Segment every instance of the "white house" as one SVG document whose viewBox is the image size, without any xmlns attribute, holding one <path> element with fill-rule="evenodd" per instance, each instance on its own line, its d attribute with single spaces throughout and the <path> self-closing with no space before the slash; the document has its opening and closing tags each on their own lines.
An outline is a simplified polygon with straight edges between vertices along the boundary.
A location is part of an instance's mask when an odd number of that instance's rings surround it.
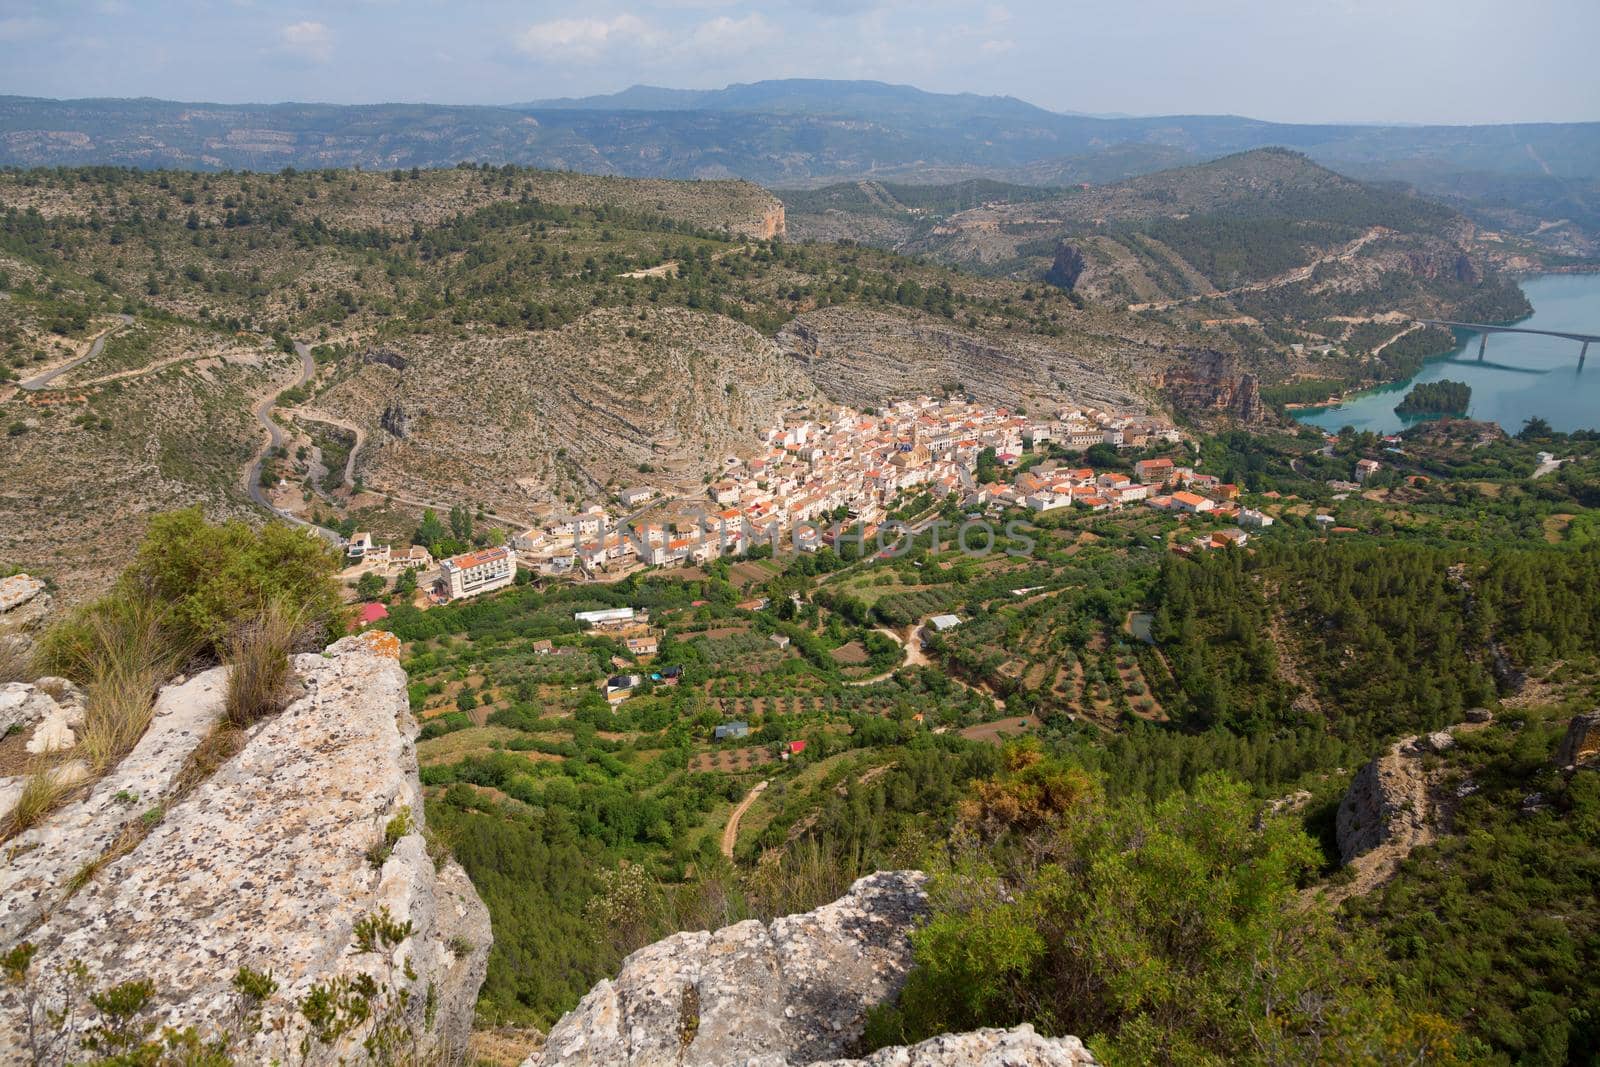
<svg viewBox="0 0 1600 1067">
<path fill-rule="evenodd" d="M 644 503 L 651 499 L 655 494 L 654 490 L 646 487 L 633 487 L 622 489 L 618 495 L 620 503 L 626 507 L 633 507 Z"/>
<path fill-rule="evenodd" d="M 359 561 L 365 559 L 366 555 L 376 547 L 372 535 L 365 531 L 354 531 L 347 545 L 347 554 L 350 559 Z"/>
<path fill-rule="evenodd" d="M 1209 499 L 1186 491 L 1180 491 L 1171 495 L 1172 508 L 1189 513 L 1201 513 L 1215 509 L 1215 503 Z"/>
<path fill-rule="evenodd" d="M 543 530 L 535 528 L 528 528 L 512 537 L 512 546 L 518 553 L 532 553 L 543 547 L 546 541 L 546 536 Z"/>
</svg>

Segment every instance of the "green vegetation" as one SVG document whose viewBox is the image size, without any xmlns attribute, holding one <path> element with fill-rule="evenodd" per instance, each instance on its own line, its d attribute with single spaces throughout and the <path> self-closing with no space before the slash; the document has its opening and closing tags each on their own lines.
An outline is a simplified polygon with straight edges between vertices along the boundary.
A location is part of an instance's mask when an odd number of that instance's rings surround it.
<svg viewBox="0 0 1600 1067">
<path fill-rule="evenodd" d="M 1463 735 L 1445 758 L 1448 786 L 1467 791 L 1454 821 L 1462 831 L 1412 855 L 1396 880 L 1370 897 L 1352 899 L 1346 906 L 1350 923 L 1373 930 L 1391 960 L 1396 984 L 1437 1003 L 1440 1013 L 1457 1020 L 1491 1047 L 1495 1061 L 1540 1064 L 1585 1063 L 1600 1055 L 1600 919 L 1592 892 L 1600 877 L 1600 773 L 1559 774 L 1550 761 L 1565 718 L 1514 713 L 1490 731 Z"/>
<path fill-rule="evenodd" d="M 1109 1063 L 1364 1062 L 1424 1053 L 1433 1062 L 1472 1062 L 1474 1050 L 1441 1018 L 1401 1007 L 1381 979 L 1381 958 L 1367 938 L 1341 930 L 1324 911 L 1298 906 L 1297 884 L 1319 864 L 1316 845 L 1286 818 L 1263 819 L 1248 790 L 1213 775 L 1156 803 L 1105 801 L 1087 774 L 1042 758 L 1035 748 L 1013 748 L 1003 776 L 980 784 L 961 812 L 962 846 L 937 874 L 932 892 L 933 917 L 913 938 L 917 964 L 897 1004 L 877 1012 L 870 1029 L 874 1044 L 907 1043 L 943 1032 L 1030 1022 L 1046 1033 L 1087 1035 L 1098 1058 Z"/>
<path fill-rule="evenodd" d="M 257 531 L 241 523 L 208 525 L 197 508 L 155 516 L 137 557 L 110 593 L 81 607 L 46 630 L 35 655 L 39 671 L 64 677 L 84 687 L 86 708 L 76 755 L 85 758 L 93 775 L 103 774 L 135 746 L 150 722 L 155 690 L 184 663 L 226 660 L 233 666 L 227 697 L 228 714 L 234 725 L 244 725 L 279 708 L 288 673 L 287 654 L 301 641 L 322 642 L 327 624 L 338 617 L 334 554 L 315 536 L 273 523 Z M 48 759 L 32 769 L 22 800 L 0 831 L 6 839 L 36 822 L 65 795 L 55 762 Z"/>
<path fill-rule="evenodd" d="M 1394 409 L 1398 414 L 1407 415 L 1465 414 L 1470 402 L 1471 388 L 1464 383 L 1446 379 L 1433 382 L 1419 383 L 1411 389 Z"/>
<path fill-rule="evenodd" d="M 100 618 L 117 616 L 130 605 L 143 605 L 154 611 L 164 639 L 183 653 L 220 658 L 226 640 L 241 620 L 257 616 L 275 602 L 292 606 L 300 613 L 313 636 L 336 632 L 343 611 L 332 575 L 339 565 L 336 552 L 316 536 L 275 522 L 256 530 L 240 521 L 209 525 L 197 507 L 155 516 L 135 559 L 112 593 L 51 630 L 42 645 L 42 665 L 51 672 L 77 679 L 90 670 L 102 647 L 93 630 Z"/>
</svg>

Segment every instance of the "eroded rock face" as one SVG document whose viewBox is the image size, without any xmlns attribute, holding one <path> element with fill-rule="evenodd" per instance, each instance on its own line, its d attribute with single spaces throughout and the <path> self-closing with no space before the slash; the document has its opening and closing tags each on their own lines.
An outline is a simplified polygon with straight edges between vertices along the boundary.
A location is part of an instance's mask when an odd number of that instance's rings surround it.
<svg viewBox="0 0 1600 1067">
<path fill-rule="evenodd" d="M 52 599 L 43 581 L 25 574 L 18 574 L 0 579 L 0 654 L 24 657 L 31 655 L 34 643 L 34 635 L 42 625 L 49 611 Z"/>
<path fill-rule="evenodd" d="M 304 694 L 280 714 L 254 727 L 240 752 L 170 807 L 147 814 L 160 782 L 143 780 L 130 804 L 129 763 L 169 775 L 194 747 L 170 737 L 159 760 L 145 750 L 166 716 L 160 712 L 138 748 L 82 801 L 53 815 L 37 832 L 55 836 L 54 844 L 26 851 L 27 884 L 8 867 L 0 899 L 6 924 L 1 952 L 25 937 L 39 946 L 35 969 L 46 1004 L 60 1003 L 67 963 L 82 961 L 94 990 L 138 978 L 153 982 L 156 1018 L 162 1025 L 197 1026 L 204 1035 L 225 1024 L 237 1004 L 229 985 L 241 965 L 272 972 L 280 990 L 266 1005 L 265 1018 L 285 1021 L 296 1044 L 302 1021 L 292 1005 L 316 984 L 360 973 L 394 978 L 411 993 L 404 1019 L 420 1036 L 425 1056 L 454 1062 L 463 1050 L 491 941 L 487 911 L 453 861 L 436 868 L 422 837 L 423 806 L 414 748 L 417 726 L 407 707 L 404 673 L 388 648 L 348 637 L 323 653 L 295 657 Z M 82 858 L 50 859 L 51 852 L 104 838 L 107 807 L 114 815 L 156 824 L 129 853 L 109 860 L 73 893 Z M 16 989 L 0 992 L 0 1064 L 27 1063 L 26 1019 Z M 384 911 L 412 931 L 391 955 L 360 951 L 353 935 L 357 922 Z M 221 710 L 220 670 L 179 685 L 186 697 L 195 725 Z M 247 1037 L 242 1062 L 267 1062 L 284 1048 L 280 1036 Z M 388 850 L 372 852 L 402 809 L 411 816 Z M 356 1051 L 336 1044 L 323 1050 L 329 1059 Z M 87 817 L 90 830 L 64 831 Z"/>
<path fill-rule="evenodd" d="M 1258 381 L 1253 374 L 1239 372 L 1232 359 L 1224 353 L 1209 350 L 1186 353 L 1181 361 L 1162 373 L 1159 379 L 1160 387 L 1175 407 L 1190 413 L 1224 415 L 1243 423 L 1252 424 L 1266 421 L 1267 410 L 1261 400 Z"/>
<path fill-rule="evenodd" d="M 1398 742 L 1358 771 L 1340 804 L 1335 824 L 1342 862 L 1349 864 L 1360 856 L 1382 846 L 1390 845 L 1406 852 L 1433 839 L 1427 777 L 1420 762 L 1423 753 L 1449 747 L 1447 743 L 1436 749 L 1433 734 L 1426 740 L 1414 737 Z M 1448 733 L 1442 734 L 1447 742 L 1454 742 Z"/>
<path fill-rule="evenodd" d="M 884 1049 L 862 1060 L 843 1058 L 860 1039 L 869 1009 L 898 995 L 913 960 L 908 934 L 927 911 L 924 874 L 915 871 L 878 873 L 858 880 L 843 898 L 808 913 L 784 917 L 767 924 L 751 920 L 713 932 L 680 933 L 629 955 L 616 979 L 599 982 L 550 1032 L 544 1048 L 528 1059 L 522 1067 L 622 1067 L 795 1067 L 826 1064 L 833 1067 L 937 1067 L 972 1064 L 1017 1067 L 1094 1063 L 1077 1038 L 1045 1039 L 1026 1027 L 942 1036 L 915 1046 Z"/>
<path fill-rule="evenodd" d="M 1570 722 L 1566 733 L 1556 755 L 1557 767 L 1573 767 L 1600 766 L 1600 711 L 1576 715 Z"/>
<path fill-rule="evenodd" d="M 528 1060 L 524 1067 L 563 1065 L 674 1065 L 716 1067 L 733 1064 L 802 1064 L 839 1057 L 860 1037 L 868 1008 L 897 994 L 912 961 L 908 932 L 928 907 L 920 872 L 888 872 L 862 878 L 843 897 L 812 912 L 780 918 L 767 925 L 753 919 L 713 932 L 680 933 L 629 955 L 616 979 L 601 982 L 551 1030 L 544 1049 Z"/>
<path fill-rule="evenodd" d="M 1065 290 L 1072 290 L 1087 267 L 1082 251 L 1063 241 L 1058 244 L 1052 265 L 1044 277 L 1047 282 Z"/>
</svg>

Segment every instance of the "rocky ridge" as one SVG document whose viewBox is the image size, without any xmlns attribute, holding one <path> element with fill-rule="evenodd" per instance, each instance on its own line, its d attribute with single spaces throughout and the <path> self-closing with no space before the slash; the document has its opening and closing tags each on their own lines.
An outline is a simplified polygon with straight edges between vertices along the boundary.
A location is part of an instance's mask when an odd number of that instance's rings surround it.
<svg viewBox="0 0 1600 1067">
<path fill-rule="evenodd" d="M 1573 717 L 1555 757 L 1556 765 L 1561 768 L 1600 767 L 1600 712 L 1587 712 Z"/>
<path fill-rule="evenodd" d="M 400 361 L 362 362 L 317 399 L 319 407 L 365 431 L 357 468 L 373 487 L 405 486 L 407 493 L 431 500 L 476 499 L 493 509 L 520 515 L 534 499 L 564 507 L 601 494 L 607 485 L 637 482 L 642 464 L 697 490 L 702 474 L 719 468 L 725 454 L 749 452 L 759 445 L 758 432 L 780 421 L 784 411 L 818 400 L 816 390 L 797 366 L 754 330 L 722 317 L 675 308 L 653 308 L 646 311 L 598 310 L 559 330 L 528 334 L 468 337 L 461 340 L 417 339 L 404 346 Z"/>
<path fill-rule="evenodd" d="M 28 1019 L 65 1002 L 69 966 L 83 965 L 92 991 L 137 979 L 153 983 L 152 1022 L 214 1033 L 239 1006 L 231 981 L 241 966 L 272 972 L 279 991 L 264 1004 L 265 1031 L 243 1035 L 242 1060 L 266 1062 L 298 1042 L 306 1024 L 294 1007 L 307 992 L 368 974 L 408 991 L 406 1002 L 391 1015 L 417 1035 L 424 1054 L 451 1063 L 464 1048 L 491 941 L 487 911 L 456 863 L 431 857 L 423 836 L 423 807 L 414 746 L 416 731 L 392 637 L 345 638 L 323 653 L 297 656 L 294 666 L 304 692 L 280 714 L 252 728 L 236 755 L 168 807 L 161 803 L 222 708 L 223 670 L 209 671 L 162 691 L 151 728 L 127 759 L 80 798 L 5 845 L 7 863 L 0 886 L 0 952 L 25 939 L 36 946 L 32 1007 L 15 985 L 0 994 L 0 1064 L 30 1063 Z M 391 950 L 361 944 L 361 923 L 376 916 L 388 916 L 405 934 Z M 364 1029 L 327 1044 L 312 1042 L 313 1060 L 350 1054 Z M 54 1036 L 70 1042 L 98 1020 L 82 1007 Z M 146 831 L 130 851 L 102 850 L 132 824 Z"/>
<path fill-rule="evenodd" d="M 732 1067 L 799 1067 L 938 1067 L 973 1064 L 1037 1067 L 1095 1062 L 1077 1038 L 1042 1038 L 1026 1026 L 937 1037 L 914 1046 L 883 1049 L 862 1059 L 847 1058 L 862 1037 L 868 1009 L 897 995 L 913 960 L 908 934 L 927 911 L 924 875 L 916 871 L 882 872 L 858 880 L 843 898 L 807 913 L 783 917 L 766 924 L 752 919 L 714 932 L 679 933 L 635 952 L 625 960 L 616 979 L 599 982 L 549 1033 L 546 1043 L 522 1067 Z"/>
<path fill-rule="evenodd" d="M 1156 347 L 1113 336 L 1074 339 L 1070 342 L 1038 337 L 991 336 L 978 331 L 932 323 L 890 311 L 834 307 L 805 313 L 783 327 L 776 339 L 779 346 L 801 363 L 819 388 L 833 400 L 858 407 L 871 407 L 890 399 L 915 396 L 958 386 L 982 401 L 1044 412 L 1072 403 L 1118 410 L 1145 410 L 1153 399 L 1141 395 L 1134 384 L 1146 366 L 1167 360 Z"/>
</svg>

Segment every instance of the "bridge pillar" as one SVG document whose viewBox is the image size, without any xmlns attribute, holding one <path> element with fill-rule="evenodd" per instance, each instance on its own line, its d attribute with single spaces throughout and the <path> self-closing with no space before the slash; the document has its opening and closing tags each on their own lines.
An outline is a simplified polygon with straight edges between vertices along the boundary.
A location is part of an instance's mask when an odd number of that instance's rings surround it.
<svg viewBox="0 0 1600 1067">
<path fill-rule="evenodd" d="M 1482 361 L 1485 356 L 1487 338 L 1488 333 L 1481 334 L 1480 347 L 1477 360 Z"/>
<path fill-rule="evenodd" d="M 1584 340 L 1580 352 L 1580 357 L 1578 365 L 1580 369 L 1583 367 L 1587 352 L 1590 342 Z"/>
</svg>

